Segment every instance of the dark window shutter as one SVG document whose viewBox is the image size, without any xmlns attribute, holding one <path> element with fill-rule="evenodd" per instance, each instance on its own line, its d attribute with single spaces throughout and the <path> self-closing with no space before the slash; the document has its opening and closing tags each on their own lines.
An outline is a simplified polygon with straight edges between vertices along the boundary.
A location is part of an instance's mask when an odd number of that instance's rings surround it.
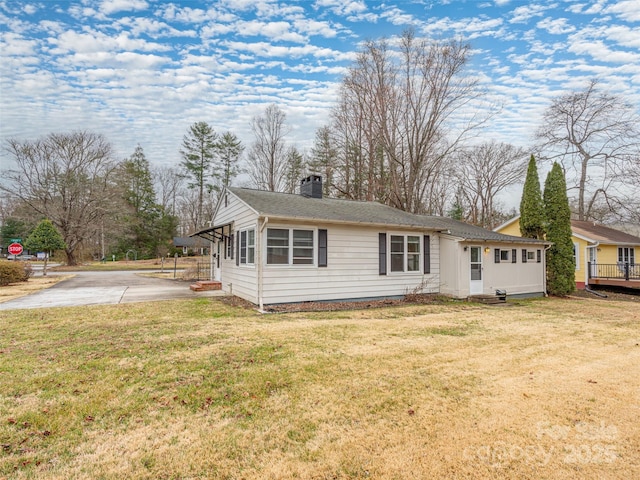
<svg viewBox="0 0 640 480">
<path fill-rule="evenodd" d="M 387 246 L 386 237 L 386 233 L 379 233 L 379 275 L 387 275 L 386 260 L 386 250 Z"/>
<path fill-rule="evenodd" d="M 522 263 L 527 263 L 527 251 L 526 249 L 522 249 Z"/>
<path fill-rule="evenodd" d="M 428 235 L 424 235 L 424 270 L 423 274 L 429 274 L 430 272 L 430 236 Z"/>
<path fill-rule="evenodd" d="M 327 229 L 318 229 L 318 267 L 327 267 Z"/>
<path fill-rule="evenodd" d="M 512 263 L 517 263 L 517 249 L 512 249 Z"/>
<path fill-rule="evenodd" d="M 223 254 L 225 260 L 227 257 L 228 239 L 228 237 L 223 235 L 224 241 L 223 247 L 224 251 Z"/>
<path fill-rule="evenodd" d="M 494 263 L 500 263 L 500 250 L 501 249 L 498 248 L 494 249 Z"/>
<path fill-rule="evenodd" d="M 231 233 L 229 238 L 230 250 L 229 258 L 232 259 L 234 258 L 234 235 L 235 234 Z"/>
<path fill-rule="evenodd" d="M 239 266 L 240 260 L 240 235 L 237 235 L 236 238 L 236 250 L 235 254 L 236 262 L 236 266 Z"/>
<path fill-rule="evenodd" d="M 539 248 L 537 251 L 537 263 L 541 263 L 541 251 Z"/>
</svg>

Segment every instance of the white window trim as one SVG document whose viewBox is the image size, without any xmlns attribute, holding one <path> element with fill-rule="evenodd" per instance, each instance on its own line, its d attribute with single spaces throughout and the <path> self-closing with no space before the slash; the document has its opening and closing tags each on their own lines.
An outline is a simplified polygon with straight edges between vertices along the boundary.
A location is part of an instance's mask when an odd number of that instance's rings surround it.
<svg viewBox="0 0 640 480">
<path fill-rule="evenodd" d="M 621 261 L 620 249 L 621 250 L 622 248 L 622 257 L 624 257 L 624 251 L 626 248 L 627 252 L 627 260 L 630 264 L 634 265 L 636 264 L 635 253 L 635 247 L 631 246 L 618 246 L 617 251 L 618 263 L 625 263 L 623 258 Z"/>
<path fill-rule="evenodd" d="M 300 226 L 288 226 L 270 225 L 264 230 L 262 245 L 263 245 L 264 258 L 263 263 L 265 267 L 270 268 L 318 268 L 318 227 Z M 268 229 L 284 230 L 288 230 L 289 234 L 288 255 L 288 263 L 282 263 L 276 264 L 268 263 L 268 253 L 267 249 Z M 293 264 L 293 230 L 311 231 L 313 235 L 312 263 L 307 263 Z"/>
<path fill-rule="evenodd" d="M 255 267 L 256 251 L 256 232 L 257 230 L 255 226 L 250 226 L 245 228 L 244 228 L 237 231 L 236 234 L 240 240 L 239 245 L 239 249 L 237 253 L 236 253 L 239 257 L 239 267 Z M 248 262 L 249 244 L 248 242 L 249 238 L 249 231 L 254 231 L 254 245 L 253 243 L 254 260 L 252 263 Z M 245 262 L 242 262 L 242 233 L 246 233 L 246 238 L 247 242 L 245 246 Z"/>
<path fill-rule="evenodd" d="M 512 260 L 511 256 L 512 254 L 511 250 L 507 249 L 500 249 L 500 263 L 510 263 Z M 506 258 L 503 258 L 503 252 L 506 252 Z"/>
<path fill-rule="evenodd" d="M 579 243 L 575 242 L 573 242 L 574 247 L 575 267 L 576 271 L 580 270 L 580 248 Z"/>
<path fill-rule="evenodd" d="M 389 275 L 423 275 L 424 263 L 423 256 L 424 254 L 423 235 L 418 233 L 394 232 L 387 232 L 387 271 Z M 391 236 L 398 236 L 403 237 L 403 271 L 392 271 L 392 257 L 394 254 L 391 249 Z M 418 269 L 413 271 L 408 271 L 408 258 L 409 254 L 408 249 L 408 237 L 417 237 L 419 250 L 418 257 Z"/>
</svg>

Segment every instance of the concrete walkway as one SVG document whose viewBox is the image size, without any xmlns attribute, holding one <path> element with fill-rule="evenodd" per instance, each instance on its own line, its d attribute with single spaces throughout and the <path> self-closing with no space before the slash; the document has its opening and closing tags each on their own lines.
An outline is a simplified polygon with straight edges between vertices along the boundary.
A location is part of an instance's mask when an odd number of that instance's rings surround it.
<svg viewBox="0 0 640 480">
<path fill-rule="evenodd" d="M 60 307 L 156 301 L 161 300 L 224 296 L 224 292 L 216 291 L 195 292 L 189 289 L 190 282 L 149 277 L 140 275 L 150 271 L 115 271 L 113 272 L 64 272 L 65 275 L 71 273 L 74 277 L 62 281 L 47 289 L 0 304 L 1 310 Z M 49 273 L 53 277 L 56 273 Z"/>
</svg>

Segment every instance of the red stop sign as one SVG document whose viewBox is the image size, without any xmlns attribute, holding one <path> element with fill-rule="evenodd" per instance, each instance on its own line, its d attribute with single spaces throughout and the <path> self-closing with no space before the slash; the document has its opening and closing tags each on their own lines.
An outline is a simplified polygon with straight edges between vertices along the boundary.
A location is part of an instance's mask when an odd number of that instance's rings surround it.
<svg viewBox="0 0 640 480">
<path fill-rule="evenodd" d="M 23 251 L 23 246 L 19 243 L 13 243 L 8 246 L 8 253 L 14 255 L 20 255 Z"/>
</svg>

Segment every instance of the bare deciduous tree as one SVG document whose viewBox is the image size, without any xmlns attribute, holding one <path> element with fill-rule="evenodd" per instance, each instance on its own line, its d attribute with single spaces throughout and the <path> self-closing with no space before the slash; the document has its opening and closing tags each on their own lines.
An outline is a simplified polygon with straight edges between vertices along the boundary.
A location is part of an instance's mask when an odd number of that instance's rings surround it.
<svg viewBox="0 0 640 480">
<path fill-rule="evenodd" d="M 340 140 L 340 188 L 344 195 L 352 198 L 382 201 L 400 209 L 420 213 L 428 213 L 442 208 L 439 194 L 432 198 L 431 194 L 445 173 L 447 161 L 474 129 L 485 121 L 486 117 L 476 116 L 472 103 L 480 96 L 477 80 L 462 73 L 470 55 L 470 45 L 456 41 L 432 42 L 417 38 L 410 29 L 403 34 L 396 50 L 386 41 L 368 42 L 343 82 L 337 107 L 334 112 L 333 135 Z"/>
<path fill-rule="evenodd" d="M 568 189 L 577 191 L 577 199 L 573 202 L 579 220 L 602 220 L 601 216 L 607 211 L 614 212 L 620 204 L 621 196 L 631 188 L 635 189 L 637 184 L 630 183 L 624 173 L 630 169 L 630 163 L 637 162 L 640 157 L 640 118 L 633 107 L 621 98 L 599 90 L 596 81 L 591 81 L 583 91 L 573 92 L 557 97 L 546 111 L 541 125 L 536 133 L 537 138 L 544 142 L 539 149 L 545 158 L 560 162 L 567 177 Z"/>
<path fill-rule="evenodd" d="M 247 156 L 248 172 L 253 183 L 257 188 L 270 191 L 283 191 L 286 186 L 286 179 L 287 161 L 285 137 L 289 131 L 285 123 L 286 115 L 277 105 L 273 104 L 268 106 L 262 116 L 257 116 L 252 119 L 251 126 L 255 139 Z"/>
<path fill-rule="evenodd" d="M 154 182 L 157 187 L 158 200 L 163 209 L 168 213 L 175 216 L 176 214 L 176 203 L 185 179 L 175 168 L 165 166 L 156 168 L 152 171 Z"/>
<path fill-rule="evenodd" d="M 30 207 L 34 211 L 51 220 L 61 233 L 66 244 L 65 251 L 68 265 L 75 265 L 77 261 L 76 252 L 83 243 L 100 231 L 104 219 L 117 209 L 116 203 L 120 197 L 119 190 L 115 187 L 113 175 L 118 163 L 113 160 L 111 146 L 102 135 L 81 131 L 68 134 L 52 134 L 35 141 L 9 140 L 7 150 L 14 158 L 18 168 L 3 172 L 4 180 L 0 188 Z"/>
<path fill-rule="evenodd" d="M 470 223 L 491 229 L 496 226 L 497 209 L 496 197 L 508 187 L 523 181 L 526 172 L 527 162 L 529 155 L 525 150 L 512 145 L 493 141 L 481 144 L 460 152 L 457 173 L 462 192 L 465 198 L 465 206 L 468 208 L 466 218 Z"/>
</svg>

